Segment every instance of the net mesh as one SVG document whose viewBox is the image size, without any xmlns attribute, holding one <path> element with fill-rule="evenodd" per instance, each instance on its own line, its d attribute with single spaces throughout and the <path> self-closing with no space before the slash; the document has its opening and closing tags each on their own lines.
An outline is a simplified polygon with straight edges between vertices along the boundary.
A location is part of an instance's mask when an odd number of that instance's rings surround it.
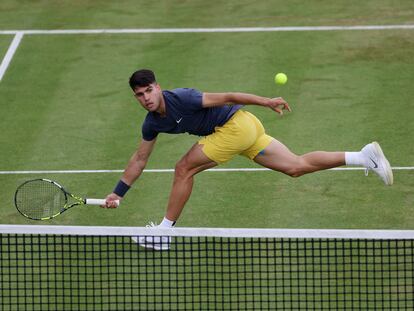
<svg viewBox="0 0 414 311">
<path fill-rule="evenodd" d="M 18 188 L 15 194 L 15 205 L 20 212 L 26 216 L 33 219 L 40 219 L 53 216 L 59 213 L 63 208 L 67 201 L 65 193 L 56 185 L 46 180 L 39 179 L 37 180 L 32 180 L 25 183 Z"/>
<path fill-rule="evenodd" d="M 156 251 L 143 248 L 132 241 L 130 236 L 106 235 L 30 234 L 1 233 L 1 259 L 0 310 L 334 310 L 412 310 L 414 306 L 414 239 L 287 238 L 226 237 L 198 236 L 173 236 L 169 251 Z"/>
</svg>

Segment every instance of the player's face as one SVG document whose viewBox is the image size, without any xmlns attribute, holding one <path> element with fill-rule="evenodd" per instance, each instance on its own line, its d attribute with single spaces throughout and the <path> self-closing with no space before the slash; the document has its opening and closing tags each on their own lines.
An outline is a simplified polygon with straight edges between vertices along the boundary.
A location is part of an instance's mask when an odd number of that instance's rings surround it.
<svg viewBox="0 0 414 311">
<path fill-rule="evenodd" d="M 134 90 L 134 95 L 135 97 L 146 110 L 149 111 L 153 112 L 158 111 L 161 105 L 162 99 L 162 92 L 160 87 L 158 84 L 154 83 L 144 87 L 136 87 Z"/>
</svg>

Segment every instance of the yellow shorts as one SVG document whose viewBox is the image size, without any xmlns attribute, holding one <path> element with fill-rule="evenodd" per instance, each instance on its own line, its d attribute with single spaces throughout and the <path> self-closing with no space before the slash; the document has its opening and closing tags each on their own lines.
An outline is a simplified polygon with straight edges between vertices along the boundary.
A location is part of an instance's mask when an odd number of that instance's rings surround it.
<svg viewBox="0 0 414 311">
<path fill-rule="evenodd" d="M 265 133 L 264 127 L 258 119 L 252 114 L 246 111 L 239 110 L 222 126 L 215 128 L 215 132 L 201 139 L 198 143 L 203 145 L 203 151 L 206 156 L 215 162 L 219 164 L 229 161 L 230 159 L 239 154 L 247 157 L 253 159 L 264 149 L 268 146 L 273 138 Z"/>
</svg>

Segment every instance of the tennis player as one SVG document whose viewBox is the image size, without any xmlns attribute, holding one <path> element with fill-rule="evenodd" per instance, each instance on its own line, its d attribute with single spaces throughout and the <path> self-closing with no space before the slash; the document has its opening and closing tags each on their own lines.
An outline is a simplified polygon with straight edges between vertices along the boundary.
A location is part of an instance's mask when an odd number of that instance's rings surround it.
<svg viewBox="0 0 414 311">
<path fill-rule="evenodd" d="M 281 142 L 267 134 L 261 122 L 252 114 L 242 109 L 244 105 L 255 105 L 269 108 L 281 115 L 286 111 L 292 111 L 289 105 L 282 97 L 268 98 L 242 93 L 204 93 L 195 89 L 181 88 L 170 90 L 162 90 L 151 70 L 143 69 L 135 72 L 130 78 L 129 83 L 135 97 L 148 112 L 142 126 L 142 140 L 137 149 L 133 154 L 120 180 L 112 193 L 106 197 L 106 207 L 116 207 L 115 200 L 121 200 L 143 171 L 154 147 L 159 133 L 179 134 L 186 133 L 201 136 L 201 139 L 176 163 L 174 179 L 165 216 L 159 226 L 164 227 L 174 226 L 192 192 L 194 176 L 200 172 L 231 160 L 236 155 L 244 156 L 267 168 L 295 177 L 313 172 L 345 165 L 355 165 L 362 166 L 377 173 L 386 185 L 393 184 L 393 174 L 391 168 L 378 143 L 374 142 L 366 145 L 360 152 L 331 152 L 317 151 L 299 155 L 294 154 Z M 145 247 L 157 249 L 169 249 L 169 239 L 143 238 L 138 243 Z"/>
</svg>

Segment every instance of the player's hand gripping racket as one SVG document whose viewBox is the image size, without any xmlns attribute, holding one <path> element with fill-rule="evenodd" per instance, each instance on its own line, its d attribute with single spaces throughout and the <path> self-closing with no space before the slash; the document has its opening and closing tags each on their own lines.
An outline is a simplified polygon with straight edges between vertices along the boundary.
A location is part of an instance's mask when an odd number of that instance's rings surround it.
<svg viewBox="0 0 414 311">
<path fill-rule="evenodd" d="M 37 220 L 46 220 L 51 219 L 61 214 L 70 208 L 77 205 L 105 205 L 106 203 L 105 199 L 94 199 L 78 197 L 66 191 L 62 186 L 55 182 L 47 179 L 33 179 L 25 182 L 18 187 L 15 193 L 15 205 L 18 211 L 24 216 L 30 219 Z M 115 203 L 119 206 L 119 200 Z"/>
</svg>

